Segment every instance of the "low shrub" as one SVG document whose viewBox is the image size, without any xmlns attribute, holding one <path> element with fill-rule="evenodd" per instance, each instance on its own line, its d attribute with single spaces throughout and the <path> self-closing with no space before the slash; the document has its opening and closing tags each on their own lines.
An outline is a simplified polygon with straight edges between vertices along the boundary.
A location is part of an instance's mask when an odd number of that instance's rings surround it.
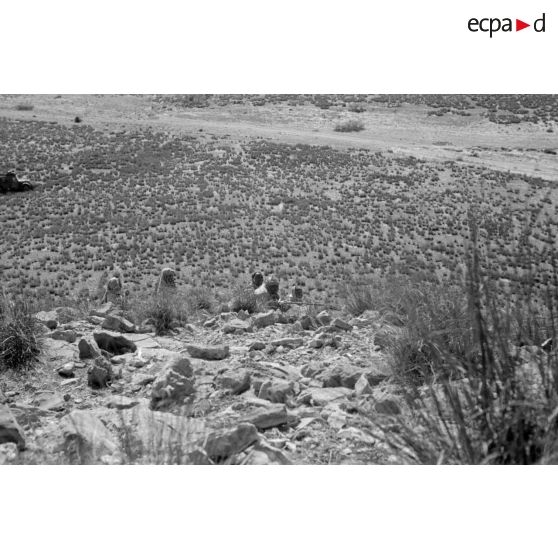
<svg viewBox="0 0 558 558">
<path fill-rule="evenodd" d="M 38 330 L 38 325 L 32 314 L 28 303 L 23 299 L 10 300 L 5 295 L 0 298 L 0 362 L 10 369 L 20 370 L 26 368 L 37 360 L 41 348 Z"/>
<path fill-rule="evenodd" d="M 30 111 L 34 110 L 34 105 L 26 103 L 19 103 L 21 104 L 17 104 L 15 108 L 19 111 Z"/>
<path fill-rule="evenodd" d="M 335 125 L 334 131 L 339 132 L 356 132 L 364 130 L 365 128 L 364 124 L 360 121 L 356 120 L 348 120 L 350 121 L 341 122 Z"/>
</svg>

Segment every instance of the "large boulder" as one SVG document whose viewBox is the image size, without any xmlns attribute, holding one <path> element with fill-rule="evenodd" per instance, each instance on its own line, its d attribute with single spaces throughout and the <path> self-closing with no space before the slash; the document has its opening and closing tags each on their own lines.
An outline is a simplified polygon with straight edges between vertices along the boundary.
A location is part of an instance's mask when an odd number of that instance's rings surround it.
<svg viewBox="0 0 558 558">
<path fill-rule="evenodd" d="M 151 396 L 151 405 L 152 409 L 160 409 L 168 407 L 174 404 L 182 404 L 186 398 L 195 392 L 194 381 L 194 371 L 189 359 L 181 355 L 177 355 L 161 363 L 157 363 L 151 371 L 157 374 L 156 378 L 153 384 Z"/>
<path fill-rule="evenodd" d="M 23 450 L 25 447 L 25 441 L 23 431 L 8 406 L 0 404 L 0 444 L 11 442 L 17 445 L 18 449 Z"/>
<path fill-rule="evenodd" d="M 186 350 L 192 358 L 197 358 L 207 360 L 222 360 L 228 357 L 230 353 L 229 345 L 202 346 L 204 345 L 188 344 L 190 345 L 186 345 Z"/>
</svg>

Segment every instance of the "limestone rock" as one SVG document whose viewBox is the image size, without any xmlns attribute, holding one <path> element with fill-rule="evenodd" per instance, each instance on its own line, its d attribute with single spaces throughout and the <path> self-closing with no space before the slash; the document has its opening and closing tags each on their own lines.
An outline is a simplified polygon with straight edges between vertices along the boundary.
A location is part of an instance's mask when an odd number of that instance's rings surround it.
<svg viewBox="0 0 558 558">
<path fill-rule="evenodd" d="M 108 331 L 101 331 L 99 332 L 94 332 L 93 336 L 96 343 L 99 348 L 113 355 L 118 355 L 136 352 L 137 348 L 134 343 L 122 335 L 118 335 Z"/>
<path fill-rule="evenodd" d="M 290 465 L 292 463 L 283 451 L 270 445 L 262 440 L 258 440 L 248 452 L 247 456 L 241 463 L 244 465 Z"/>
<path fill-rule="evenodd" d="M 351 389 L 344 387 L 327 387 L 325 388 L 308 388 L 301 393 L 297 399 L 298 404 L 312 404 L 316 406 L 323 406 L 337 400 L 349 397 L 352 393 Z"/>
<path fill-rule="evenodd" d="M 76 331 L 71 329 L 65 330 L 55 329 L 50 336 L 53 340 L 60 340 L 64 341 L 68 343 L 73 343 L 77 340 L 77 335 Z"/>
<path fill-rule="evenodd" d="M 0 405 L 0 444 L 9 443 L 15 443 L 20 450 L 25 449 L 25 441 L 23 431 L 7 405 Z"/>
<path fill-rule="evenodd" d="M 81 359 L 93 359 L 101 356 L 99 349 L 95 342 L 89 337 L 82 337 L 78 343 L 79 357 Z"/>
<path fill-rule="evenodd" d="M 289 414 L 285 406 L 283 405 L 276 405 L 269 407 L 259 409 L 242 417 L 242 421 L 253 424 L 258 430 L 263 430 L 287 424 L 291 425 L 296 423 L 298 419 L 293 415 Z"/>
<path fill-rule="evenodd" d="M 101 306 L 91 310 L 89 313 L 90 316 L 97 316 L 95 317 L 105 318 L 113 312 L 114 306 L 111 302 L 107 302 Z"/>
<path fill-rule="evenodd" d="M 34 318 L 40 323 L 44 324 L 47 327 L 52 330 L 56 329 L 58 326 L 58 317 L 56 311 L 52 310 L 53 311 L 42 311 L 34 314 Z"/>
<path fill-rule="evenodd" d="M 250 389 L 251 381 L 251 375 L 249 369 L 239 368 L 241 369 L 227 370 L 222 373 L 217 375 L 215 379 L 215 384 L 218 389 L 226 390 L 233 395 L 238 395 Z"/>
<path fill-rule="evenodd" d="M 48 411 L 61 411 L 65 409 L 65 402 L 63 397 L 61 394 L 50 391 L 45 391 L 37 393 L 33 400 L 34 405 L 38 406 L 41 410 Z"/>
<path fill-rule="evenodd" d="M 272 325 L 276 323 L 276 314 L 274 310 L 269 311 L 264 313 L 260 313 L 256 314 L 253 318 L 253 323 L 256 328 L 264 328 Z"/>
<path fill-rule="evenodd" d="M 368 380 L 365 374 L 362 374 L 357 381 L 355 385 L 355 392 L 357 396 L 367 395 L 372 393 L 372 389 Z"/>
<path fill-rule="evenodd" d="M 294 383 L 289 381 L 275 380 L 263 382 L 257 394 L 259 398 L 265 399 L 275 403 L 285 403 L 295 396 Z"/>
<path fill-rule="evenodd" d="M 87 375 L 88 386 L 94 389 L 102 389 L 108 386 L 112 380 L 112 368 L 109 362 L 102 358 L 97 358 L 93 364 L 88 370 Z"/>
<path fill-rule="evenodd" d="M 204 450 L 210 458 L 217 461 L 221 461 L 229 457 L 242 451 L 258 440 L 258 433 L 256 428 L 253 424 L 245 423 L 241 423 L 231 428 L 227 428 L 212 432 L 208 435 L 204 444 Z"/>
<path fill-rule="evenodd" d="M 186 345 L 186 349 L 192 358 L 198 358 L 206 360 L 222 360 L 228 357 L 230 353 L 229 345 L 204 346 L 200 345 L 190 344 Z"/>
<path fill-rule="evenodd" d="M 248 322 L 236 318 L 225 324 L 223 328 L 223 332 L 228 334 L 235 333 L 248 333 L 252 331 L 252 325 Z"/>
<path fill-rule="evenodd" d="M 101 325 L 102 328 L 123 333 L 134 333 L 136 330 L 136 326 L 130 321 L 118 316 L 112 315 L 107 315 Z"/>
<path fill-rule="evenodd" d="M 70 362 L 65 364 L 57 370 L 58 374 L 63 378 L 74 378 L 75 376 L 75 366 L 73 362 Z"/>
<path fill-rule="evenodd" d="M 275 347 L 283 346 L 292 349 L 302 346 L 304 343 L 304 339 L 300 337 L 296 337 L 294 338 L 283 338 L 271 341 L 271 345 Z"/>
<path fill-rule="evenodd" d="M 151 396 L 151 408 L 155 410 L 167 407 L 173 404 L 179 404 L 183 403 L 185 398 L 191 395 L 195 392 L 194 381 L 194 372 L 190 360 L 183 356 L 177 355 L 162 363 L 155 365 L 155 367 L 151 370 L 157 374 L 156 378 L 153 384 Z"/>
<path fill-rule="evenodd" d="M 343 320 L 339 318 L 335 318 L 331 324 L 331 326 L 341 330 L 348 331 L 352 330 L 352 326 L 350 324 Z"/>
</svg>

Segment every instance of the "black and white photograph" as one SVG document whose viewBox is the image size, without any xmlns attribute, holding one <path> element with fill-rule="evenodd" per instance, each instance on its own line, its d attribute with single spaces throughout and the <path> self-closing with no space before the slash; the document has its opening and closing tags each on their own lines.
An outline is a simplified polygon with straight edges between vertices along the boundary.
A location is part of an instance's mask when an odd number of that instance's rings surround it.
<svg viewBox="0 0 558 558">
<path fill-rule="evenodd" d="M 558 95 L 181 95 L 5 95 L 0 98 L 2 307 L 0 337 L 2 408 L 0 459 L 6 464 L 314 464 L 550 464 L 558 460 L 557 377 L 558 273 L 557 245 Z"/>
<path fill-rule="evenodd" d="M 558 458 L 558 96 L 556 12 L 552 3 L 503 0 L 373 2 L 369 0 L 204 0 L 101 0 L 89 2 L 23 0 L 1 4 L 0 97 L 0 516 L 3 554 L 11 557 L 187 556 L 239 558 L 378 556 L 382 558 L 445 558 L 550 556 L 555 548 L 553 504 L 558 496 L 555 474 Z"/>
</svg>

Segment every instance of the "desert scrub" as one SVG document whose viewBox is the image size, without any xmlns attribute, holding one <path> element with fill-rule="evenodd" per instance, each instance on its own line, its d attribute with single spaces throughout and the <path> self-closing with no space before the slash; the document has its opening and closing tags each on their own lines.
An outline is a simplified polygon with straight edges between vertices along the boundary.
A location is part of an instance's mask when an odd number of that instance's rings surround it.
<svg viewBox="0 0 558 558">
<path fill-rule="evenodd" d="M 19 103 L 21 104 L 17 104 L 15 108 L 19 111 L 30 111 L 34 110 L 34 105 L 26 103 Z"/>
<path fill-rule="evenodd" d="M 341 132 L 356 132 L 364 130 L 365 128 L 364 124 L 358 120 L 348 120 L 350 121 L 341 122 L 335 125 L 334 131 Z"/>
<path fill-rule="evenodd" d="M 186 299 L 188 308 L 190 312 L 194 312 L 202 310 L 212 312 L 216 304 L 216 300 L 214 295 L 211 290 L 205 287 L 190 287 L 186 293 Z"/>
<path fill-rule="evenodd" d="M 126 317 L 136 323 L 147 323 L 153 326 L 157 335 L 163 335 L 168 333 L 177 327 L 185 324 L 188 316 L 186 298 L 181 292 L 174 293 L 165 293 L 155 294 L 150 297 L 140 297 L 130 300 L 126 303 L 125 312 Z"/>
<path fill-rule="evenodd" d="M 251 314 L 259 312 L 262 309 L 257 297 L 252 288 L 240 285 L 237 285 L 233 290 L 230 305 L 230 311 L 236 312 L 243 310 Z"/>
<path fill-rule="evenodd" d="M 551 257 L 554 280 L 547 284 L 547 297 L 537 300 L 534 295 L 535 284 L 525 280 L 525 291 L 513 298 L 504 296 L 489 273 L 490 267 L 477 246 L 473 246 L 467 262 L 467 275 L 459 301 L 459 314 L 447 309 L 448 299 L 445 291 L 435 292 L 416 311 L 427 315 L 426 319 L 413 317 L 406 322 L 406 333 L 389 350 L 404 367 L 403 371 L 409 372 L 411 364 L 423 382 L 404 383 L 405 412 L 398 416 L 370 415 L 376 437 L 391 450 L 397 460 L 408 463 L 493 464 L 526 464 L 558 462 L 558 355 L 556 348 L 558 325 L 558 268 L 556 254 Z M 446 328 L 437 329 L 437 323 L 431 320 L 432 316 L 455 317 L 455 321 L 449 320 Z M 552 341 L 541 348 L 540 341 L 547 336 Z M 446 306 L 446 310 L 434 309 L 433 304 Z"/>
<path fill-rule="evenodd" d="M 12 300 L 3 295 L 0 299 L 0 363 L 8 368 L 18 370 L 26 368 L 37 360 L 40 350 L 40 342 L 37 322 L 31 313 L 29 304 L 23 299 Z"/>
</svg>

